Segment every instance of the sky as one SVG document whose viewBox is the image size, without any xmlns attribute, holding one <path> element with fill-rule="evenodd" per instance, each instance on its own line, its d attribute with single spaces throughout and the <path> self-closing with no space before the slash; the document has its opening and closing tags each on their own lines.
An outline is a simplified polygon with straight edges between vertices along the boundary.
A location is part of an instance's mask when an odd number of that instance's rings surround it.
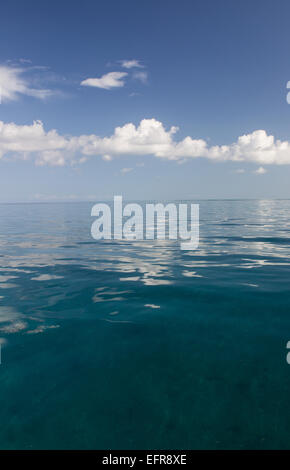
<svg viewBox="0 0 290 470">
<path fill-rule="evenodd" d="M 45 202 L 50 201 L 107 200 L 118 194 L 130 200 L 153 200 L 232 198 L 290 198 L 290 105 L 287 101 L 287 94 L 290 90 L 290 3 L 286 0 L 164 0 L 130 1 L 109 0 L 102 2 L 93 0 L 48 2 L 11 0 L 1 5 L 0 30 L 0 202 Z"/>
</svg>

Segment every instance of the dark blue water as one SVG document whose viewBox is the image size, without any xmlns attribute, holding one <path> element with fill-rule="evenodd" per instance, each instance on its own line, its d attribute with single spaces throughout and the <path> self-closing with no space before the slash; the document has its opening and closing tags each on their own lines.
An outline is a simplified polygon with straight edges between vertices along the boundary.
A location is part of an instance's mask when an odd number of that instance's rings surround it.
<svg viewBox="0 0 290 470">
<path fill-rule="evenodd" d="M 2 363 L 0 367 L 0 448 L 5 449 L 139 449 L 261 449 L 290 448 L 290 367 L 286 361 L 286 344 L 290 337 L 290 201 L 204 201 L 200 202 L 200 248 L 196 251 L 181 251 L 179 241 L 95 241 L 90 237 L 92 203 L 0 205 L 0 334 L 2 346 Z"/>
</svg>

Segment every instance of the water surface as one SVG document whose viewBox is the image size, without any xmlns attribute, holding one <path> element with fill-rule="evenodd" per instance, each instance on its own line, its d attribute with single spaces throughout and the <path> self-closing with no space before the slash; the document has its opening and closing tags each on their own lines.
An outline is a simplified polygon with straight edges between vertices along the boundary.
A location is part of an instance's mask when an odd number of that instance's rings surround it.
<svg viewBox="0 0 290 470">
<path fill-rule="evenodd" d="M 92 203 L 44 204 L 0 204 L 0 335 L 2 346 L 2 363 L 0 367 L 0 449 L 244 449 L 290 448 L 289 424 L 290 420 L 290 367 L 286 361 L 286 344 L 290 337 L 290 201 L 200 201 L 200 245 L 198 251 L 181 251 L 179 241 L 95 241 L 90 237 Z"/>
</svg>

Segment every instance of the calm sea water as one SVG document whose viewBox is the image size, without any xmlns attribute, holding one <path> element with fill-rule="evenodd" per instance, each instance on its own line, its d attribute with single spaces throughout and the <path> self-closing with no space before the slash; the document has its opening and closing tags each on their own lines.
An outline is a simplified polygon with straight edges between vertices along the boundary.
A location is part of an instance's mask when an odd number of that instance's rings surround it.
<svg viewBox="0 0 290 470">
<path fill-rule="evenodd" d="M 0 330 L 2 361 L 0 368 L 0 448 L 5 449 L 171 449 L 245 449 L 290 448 L 290 366 L 286 361 L 286 344 L 290 336 L 290 201 L 200 201 L 200 248 L 196 251 L 181 251 L 178 241 L 94 241 L 90 235 L 92 203 L 0 205 Z"/>
</svg>

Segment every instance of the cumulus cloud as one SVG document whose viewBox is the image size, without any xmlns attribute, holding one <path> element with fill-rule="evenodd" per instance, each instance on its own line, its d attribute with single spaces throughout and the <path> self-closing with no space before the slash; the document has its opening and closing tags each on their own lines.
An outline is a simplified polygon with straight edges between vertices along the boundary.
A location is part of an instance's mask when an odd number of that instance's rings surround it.
<svg viewBox="0 0 290 470">
<path fill-rule="evenodd" d="M 66 162 L 66 153 L 70 146 L 70 140 L 60 135 L 54 130 L 47 132 L 44 130 L 42 122 L 36 121 L 31 125 L 17 125 L 13 123 L 6 124 L 0 120 L 0 158 L 9 155 L 21 156 L 22 158 L 27 159 L 32 156 L 34 157 L 37 164 L 47 164 L 59 166 L 63 166 Z"/>
<path fill-rule="evenodd" d="M 99 78 L 89 78 L 82 81 L 81 84 L 83 86 L 87 86 L 100 88 L 108 90 L 112 88 L 121 87 L 123 87 L 125 83 L 122 79 L 126 77 L 128 75 L 127 72 L 111 72 L 107 74 L 106 74 Z"/>
<path fill-rule="evenodd" d="M 117 156 L 128 155 L 140 156 L 150 155 L 165 160 L 180 161 L 197 158 L 206 158 L 212 161 L 221 162 L 231 161 L 236 162 L 248 162 L 260 165 L 262 169 L 258 169 L 259 174 L 265 171 L 262 165 L 277 164 L 277 165 L 290 164 L 290 142 L 277 140 L 272 135 L 268 135 L 265 130 L 258 130 L 238 137 L 237 141 L 229 145 L 219 145 L 209 146 L 205 140 L 193 138 L 188 136 L 179 141 L 174 139 L 178 128 L 174 126 L 167 130 L 161 121 L 154 119 L 143 119 L 137 127 L 132 122 L 115 128 L 114 133 L 107 137 L 101 137 L 95 134 L 88 135 L 72 136 L 61 135 L 55 130 L 45 131 L 42 122 L 36 121 L 31 125 L 22 125 L 0 122 L 0 157 L 19 156 L 25 159 L 33 158 L 38 165 L 50 165 L 61 166 L 78 162 L 82 163 L 89 157 L 102 157 L 106 162 Z"/>
<path fill-rule="evenodd" d="M 124 60 L 120 61 L 122 67 L 123 67 L 127 69 L 136 68 L 143 68 L 143 66 L 144 65 L 140 64 L 140 61 L 135 59 L 131 59 L 133 60 Z"/>
<path fill-rule="evenodd" d="M 44 99 L 51 95 L 53 91 L 46 89 L 37 89 L 30 86 L 29 81 L 25 75 L 25 69 L 13 66 L 1 65 L 0 68 L 0 96 L 1 102 L 12 100 L 16 100 L 20 95 L 26 95 L 35 97 L 40 99 Z"/>
</svg>

